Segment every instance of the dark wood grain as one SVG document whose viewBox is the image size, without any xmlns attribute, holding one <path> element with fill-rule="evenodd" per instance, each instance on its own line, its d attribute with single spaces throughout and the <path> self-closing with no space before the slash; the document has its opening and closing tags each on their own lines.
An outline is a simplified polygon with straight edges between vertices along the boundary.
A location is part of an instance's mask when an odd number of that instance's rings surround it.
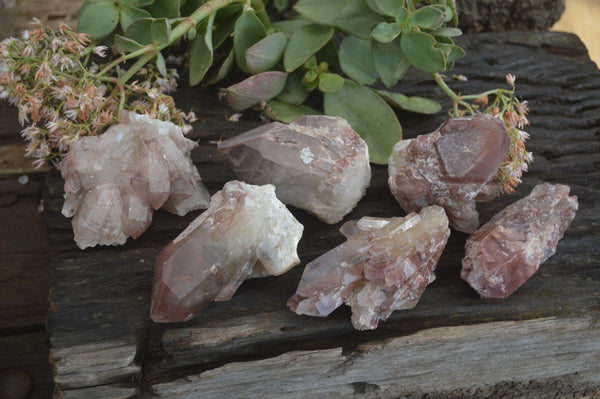
<svg viewBox="0 0 600 399">
<path fill-rule="evenodd" d="M 62 203 L 62 181 L 58 172 L 48 175 L 45 200 L 51 243 L 52 310 L 48 326 L 51 335 L 57 383 L 66 395 L 75 395 L 79 388 L 106 386 L 106 392 L 131 392 L 135 388 L 148 397 L 166 383 L 197 374 L 192 380 L 202 381 L 202 373 L 231 363 L 289 356 L 291 351 L 337 350 L 352 351 L 381 341 L 407 336 L 419 337 L 432 329 L 461 328 L 461 332 L 494 330 L 491 322 L 522 323 L 544 323 L 548 339 L 561 340 L 560 328 L 569 320 L 580 320 L 582 341 L 563 336 L 576 350 L 591 351 L 591 368 L 600 365 L 600 346 L 589 341 L 598 331 L 597 323 L 600 307 L 600 72 L 587 56 L 585 48 L 575 36 L 558 33 L 511 32 L 466 36 L 461 40 L 469 55 L 452 72 L 468 76 L 469 82 L 449 82 L 455 90 L 467 94 L 505 85 L 505 73 L 517 74 L 518 97 L 529 100 L 531 108 L 528 146 L 536 158 L 517 193 L 480 206 L 483 223 L 499 210 L 530 192 L 533 186 L 541 182 L 570 184 L 572 194 L 579 196 L 580 210 L 557 251 L 519 291 L 505 300 L 481 300 L 458 275 L 466 236 L 454 231 L 436 272 L 437 280 L 428 288 L 415 309 L 396 312 L 374 332 L 354 332 L 345 306 L 325 319 L 296 316 L 285 307 L 286 300 L 295 290 L 304 264 L 343 241 L 335 226 L 327 226 L 299 209 L 290 209 L 306 229 L 298 250 L 303 263 L 283 276 L 245 281 L 231 301 L 213 304 L 193 320 L 184 324 L 152 324 L 148 315 L 155 257 L 199 212 L 181 218 L 161 212 L 155 213 L 154 223 L 143 236 L 121 247 L 78 250 L 74 243 L 69 221 L 59 214 Z M 216 152 L 214 142 L 259 125 L 257 114 L 247 111 L 239 123 L 228 122 L 225 117 L 232 112 L 217 99 L 215 90 L 181 88 L 177 95 L 178 105 L 194 109 L 199 117 L 192 136 L 200 142 L 192 157 L 212 194 L 235 177 Z M 386 167 L 374 167 L 371 188 L 347 220 L 363 216 L 396 216 L 404 213 L 388 192 Z M 449 104 L 425 74 L 412 73 L 395 90 L 441 100 L 446 110 Z M 448 116 L 442 112 L 434 117 L 400 113 L 406 138 L 433 130 Z M 501 384 L 523 384 L 538 377 L 549 384 L 583 370 L 565 369 L 564 375 L 527 373 L 509 376 L 509 382 L 489 378 L 485 389 Z M 520 344 L 527 345 L 527 328 L 516 329 L 514 340 L 520 342 L 503 353 L 498 347 L 487 356 L 504 356 L 509 367 L 519 361 Z M 367 390 L 370 380 L 343 381 Z M 471 388 L 484 389 L 483 380 L 474 378 Z M 110 347 L 114 356 L 93 356 Z M 430 390 L 419 388 L 422 395 L 440 390 L 431 385 Z M 583 378 L 576 383 L 588 382 L 593 388 L 598 381 Z M 400 357 L 403 349 L 389 346 Z M 307 398 L 318 391 L 306 391 Z M 301 370 L 293 378 L 302 377 Z M 174 393 L 162 397 L 177 397 Z"/>
</svg>

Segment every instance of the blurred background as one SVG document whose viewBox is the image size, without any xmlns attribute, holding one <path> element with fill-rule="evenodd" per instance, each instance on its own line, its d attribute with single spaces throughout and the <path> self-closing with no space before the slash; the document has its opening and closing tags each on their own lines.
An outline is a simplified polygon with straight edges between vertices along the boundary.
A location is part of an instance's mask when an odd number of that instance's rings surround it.
<svg viewBox="0 0 600 399">
<path fill-rule="evenodd" d="M 571 32 L 577 34 L 586 45 L 589 51 L 591 59 L 600 67 L 600 0 L 567 0 L 565 11 L 557 23 L 553 26 L 552 30 Z"/>
</svg>

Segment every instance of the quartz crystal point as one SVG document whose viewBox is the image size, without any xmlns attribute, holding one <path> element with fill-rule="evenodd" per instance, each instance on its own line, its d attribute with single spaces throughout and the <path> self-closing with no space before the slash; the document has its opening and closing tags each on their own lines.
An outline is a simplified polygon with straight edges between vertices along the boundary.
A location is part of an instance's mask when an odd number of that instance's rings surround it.
<svg viewBox="0 0 600 399">
<path fill-rule="evenodd" d="M 98 245 L 123 245 L 129 236 L 136 238 L 144 232 L 151 223 L 153 209 L 163 208 L 172 213 L 183 215 L 193 209 L 207 208 L 210 196 L 201 181 L 199 173 L 191 161 L 190 154 L 196 143 L 184 137 L 180 128 L 170 122 L 163 122 L 146 116 L 124 111 L 120 123 L 109 128 L 103 135 L 85 137 L 72 142 L 69 152 L 59 167 L 65 182 L 65 200 L 62 210 L 64 216 L 71 217 L 75 240 L 81 249 Z"/>
<path fill-rule="evenodd" d="M 227 156 L 234 171 L 240 179 L 253 184 L 275 184 L 278 198 L 283 202 L 311 212 L 323 221 L 332 224 L 339 221 L 352 210 L 363 196 L 369 184 L 371 175 L 367 145 L 343 118 L 323 116 L 302 116 L 289 125 L 275 122 L 257 128 L 219 143 L 219 150 Z"/>
<path fill-rule="evenodd" d="M 387 219 L 365 218 L 345 223 L 340 230 L 349 239 L 342 244 L 309 263 L 306 267 L 296 292 L 288 301 L 288 305 L 295 313 L 323 317 L 328 315 L 344 302 L 352 308 L 352 323 L 357 330 L 376 329 L 379 320 L 386 320 L 394 310 L 414 308 L 428 284 L 435 279 L 434 270 L 450 234 L 447 216 L 440 206 L 430 206 L 422 209 L 420 213 L 412 213 L 407 216 Z"/>
<path fill-rule="evenodd" d="M 479 216 L 476 209 L 475 199 L 477 195 L 495 174 L 505 158 L 510 141 L 507 131 L 502 121 L 489 115 L 481 115 L 453 118 L 443 123 L 436 131 L 413 139 L 400 141 L 395 145 L 389 160 L 389 185 L 392 193 L 406 212 L 417 211 L 425 206 L 435 204 L 443 207 L 446 211 L 452 227 L 462 232 L 473 232 L 479 225 Z"/>
<path fill-rule="evenodd" d="M 270 275 L 281 275 L 300 262 L 296 250 L 304 228 L 275 196 L 275 189 L 273 185 L 256 186 L 237 181 L 231 181 L 212 197 L 210 207 L 190 224 L 183 232 L 158 255 L 155 271 L 152 297 L 151 318 L 156 322 L 179 322 L 188 320 L 203 309 L 212 301 L 228 301 L 246 278 Z"/>
<path fill-rule="evenodd" d="M 465 256 L 462 262 L 461 278 L 467 281 L 483 298 L 505 298 L 511 294 L 537 271 L 540 265 L 555 253 L 557 244 L 575 216 L 578 205 L 577 197 L 569 195 L 569 187 L 564 185 L 539 184 L 533 189 L 530 195 L 512 204 L 497 214 L 467 239 Z"/>
</svg>

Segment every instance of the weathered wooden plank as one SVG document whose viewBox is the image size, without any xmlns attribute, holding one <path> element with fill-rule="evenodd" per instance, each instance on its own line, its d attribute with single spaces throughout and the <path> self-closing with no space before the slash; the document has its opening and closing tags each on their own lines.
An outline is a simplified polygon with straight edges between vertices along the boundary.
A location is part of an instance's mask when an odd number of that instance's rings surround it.
<svg viewBox="0 0 600 399">
<path fill-rule="evenodd" d="M 26 150 L 26 143 L 14 143 L 10 144 L 0 145 L 0 177 L 15 175 L 21 175 L 33 173 L 42 173 L 50 171 L 50 166 L 46 165 L 36 168 L 31 158 L 25 158 Z"/>
<path fill-rule="evenodd" d="M 94 342 L 60 348 L 54 348 L 52 352 L 52 358 L 56 376 L 55 382 L 63 388 L 75 388 L 83 386 L 90 386 L 118 380 L 124 375 L 132 375 L 140 373 L 140 367 L 134 361 L 137 345 L 134 339 L 129 339 Z"/>
<path fill-rule="evenodd" d="M 130 398 L 136 395 L 136 388 L 131 384 L 110 384 L 95 387 L 83 388 L 63 391 L 55 397 L 62 399 L 104 399 L 108 398 L 119 399 L 125 399 Z"/>
<path fill-rule="evenodd" d="M 51 234 L 52 311 L 48 326 L 52 334 L 53 351 L 59 351 L 68 365 L 71 347 L 93 344 L 115 347 L 114 342 L 135 342 L 137 353 L 135 365 L 142 368 L 141 387 L 142 393 L 182 376 L 193 375 L 230 363 L 283 355 L 292 350 L 330 350 L 341 346 L 349 351 L 373 341 L 418 335 L 434 328 L 465 328 L 493 321 L 516 322 L 552 317 L 580 320 L 596 317 L 600 310 L 600 174 L 598 166 L 600 151 L 600 103 L 592 99 L 600 97 L 600 72 L 586 56 L 586 50 L 574 36 L 555 33 L 505 33 L 468 36 L 462 40 L 470 56 L 453 71 L 470 77 L 468 83 L 449 82 L 458 91 L 469 93 L 505 85 L 504 76 L 508 71 L 517 74 L 518 96 L 529 100 L 532 109 L 529 147 L 537 156 L 516 196 L 507 196 L 480 206 L 482 221 L 531 190 L 534 185 L 543 181 L 569 184 L 580 201 L 580 211 L 554 257 L 542 266 L 541 270 L 511 297 L 500 301 L 483 301 L 458 277 L 466 234 L 453 233 L 436 273 L 438 279 L 427 289 L 416 309 L 396 313 L 374 332 L 355 333 L 350 323 L 348 308 L 342 308 L 326 319 L 295 316 L 285 306 L 286 299 L 293 293 L 302 272 L 302 264 L 284 276 L 246 281 L 231 301 L 213 304 L 196 318 L 186 324 L 154 325 L 148 316 L 155 255 L 200 212 L 180 218 L 157 211 L 152 227 L 141 237 L 118 248 L 97 248 L 79 251 L 73 242 L 69 221 L 60 215 L 63 183 L 56 172 L 48 176 L 45 198 L 47 220 Z M 177 95 L 178 104 L 194 108 L 200 118 L 193 137 L 200 140 L 200 147 L 192 155 L 211 193 L 235 176 L 215 152 L 214 141 L 234 135 L 259 124 L 256 114 L 247 112 L 240 123 L 227 122 L 224 116 L 231 111 L 222 103 L 216 103 L 214 90 L 181 88 Z M 304 264 L 343 241 L 335 226 L 327 226 L 301 210 L 291 209 L 306 229 L 298 251 Z M 347 220 L 365 215 L 388 216 L 404 214 L 387 189 L 387 168 L 374 167 L 371 188 Z M 112 375 L 90 378 L 94 364 L 83 372 L 71 374 L 67 392 L 133 378 L 139 371 L 118 366 Z M 404 93 L 437 98 L 448 105 L 426 75 L 414 73 L 395 89 Z M 400 113 L 406 138 L 433 130 L 447 116 L 422 116 Z M 561 342 L 572 344 L 575 351 L 589 349 L 592 339 L 581 331 L 567 330 Z M 558 375 L 544 368 L 546 375 L 529 377 L 551 385 L 570 384 L 570 367 Z M 482 378 L 468 387 L 490 390 L 526 383 L 524 378 L 491 383 Z M 512 339 L 524 345 L 530 340 L 526 330 L 516 328 Z M 371 382 L 358 380 L 350 392 L 368 391 Z M 591 367 L 598 367 L 600 359 L 588 359 Z M 57 380 L 63 378 L 61 368 L 57 368 Z M 434 392 L 432 384 L 422 392 Z M 572 341 L 569 333 L 581 339 Z M 543 337 L 550 338 L 549 328 Z M 327 378 L 318 385 L 327 385 Z"/>
<path fill-rule="evenodd" d="M 505 381 L 524 382 L 567 375 L 575 376 L 573 382 L 600 395 L 600 342 L 598 336 L 597 319 L 584 317 L 563 319 L 538 319 L 514 322 L 495 322 L 465 326 L 433 328 L 415 334 L 360 346 L 354 350 L 346 351 L 341 347 L 325 350 L 289 352 L 274 358 L 230 364 L 192 376 L 153 386 L 152 390 L 157 397 L 187 399 L 224 397 L 229 398 L 261 397 L 295 399 L 320 397 L 345 398 L 358 394 L 365 398 L 396 398 L 417 397 L 427 392 L 462 390 L 496 384 Z M 545 393 L 559 396 L 559 392 L 551 385 Z"/>
</svg>

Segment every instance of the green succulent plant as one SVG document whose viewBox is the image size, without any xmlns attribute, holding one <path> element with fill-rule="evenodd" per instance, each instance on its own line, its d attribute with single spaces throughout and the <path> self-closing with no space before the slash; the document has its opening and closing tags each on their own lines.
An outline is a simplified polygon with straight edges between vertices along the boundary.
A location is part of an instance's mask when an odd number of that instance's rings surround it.
<svg viewBox="0 0 600 399">
<path fill-rule="evenodd" d="M 371 162 L 385 164 L 393 146 L 402 136 L 401 126 L 392 107 L 427 114 L 439 112 L 442 107 L 431 100 L 373 88 L 378 82 L 389 89 L 397 84 L 411 66 L 428 73 L 440 73 L 451 68 L 465 52 L 452 41 L 462 32 L 456 27 L 457 16 L 453 0 L 431 0 L 417 4 L 410 0 L 300 0 L 291 5 L 288 0 L 273 0 L 268 13 L 262 0 L 86 0 L 79 12 L 79 31 L 89 34 L 96 40 L 110 43 L 122 56 L 105 68 L 111 68 L 127 60 L 138 60 L 121 79 L 124 83 L 144 64 L 154 59 L 159 70 L 166 71 L 164 54 L 171 46 L 184 44 L 187 48 L 189 81 L 191 85 L 211 85 L 223 80 L 234 67 L 248 75 L 246 79 L 227 88 L 227 99 L 234 110 L 239 111 L 259 105 L 270 118 L 288 122 L 303 114 L 323 114 L 344 117 L 369 145 Z M 312 108 L 304 104 L 311 95 L 322 102 L 321 109 Z M 293 16 L 272 22 L 280 13 Z"/>
</svg>

